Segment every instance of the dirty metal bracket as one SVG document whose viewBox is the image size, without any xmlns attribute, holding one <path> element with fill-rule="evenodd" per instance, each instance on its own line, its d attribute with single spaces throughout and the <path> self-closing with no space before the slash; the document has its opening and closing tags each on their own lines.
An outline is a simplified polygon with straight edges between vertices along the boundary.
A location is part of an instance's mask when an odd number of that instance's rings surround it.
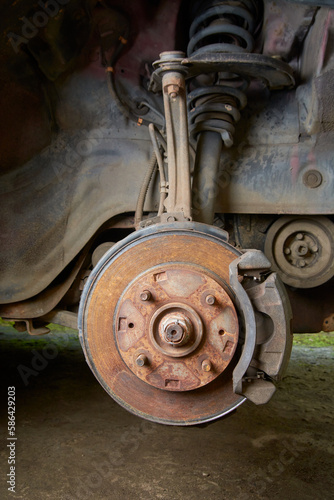
<svg viewBox="0 0 334 500">
<path fill-rule="evenodd" d="M 275 272 L 271 274 L 263 281 L 260 276 L 269 271 L 271 264 L 262 252 L 258 250 L 248 250 L 245 254 L 232 262 L 229 267 L 230 279 L 230 284 L 237 297 L 244 320 L 245 330 L 245 338 L 242 353 L 233 373 L 233 390 L 238 394 L 243 395 L 256 404 L 264 404 L 269 400 L 275 391 L 275 386 L 271 380 L 278 380 L 288 360 L 291 349 L 292 337 L 290 333 L 291 309 L 284 289 Z M 257 280 L 261 279 L 261 283 L 246 289 L 240 280 L 243 276 Z M 263 332 L 259 331 L 259 318 L 270 318 L 270 328 L 273 324 L 273 331 L 268 331 L 268 325 L 266 324 Z M 265 337 L 258 346 L 260 335 Z"/>
<path fill-rule="evenodd" d="M 183 58 L 180 62 L 187 79 L 193 78 L 201 74 L 224 72 L 233 73 L 247 77 L 254 78 L 254 73 L 256 74 L 256 78 L 263 81 L 271 89 L 291 88 L 295 85 L 295 81 L 291 67 L 286 63 L 275 58 L 261 54 L 253 53 L 229 53 L 217 51 L 203 55 L 195 55 L 188 58 Z M 160 60 L 153 64 L 156 69 L 152 75 L 150 85 L 150 90 L 157 92 L 161 91 L 161 76 L 162 68 L 159 66 Z"/>
<path fill-rule="evenodd" d="M 32 336 L 39 336 L 47 334 L 51 331 L 50 330 L 49 328 L 43 325 L 38 326 L 34 323 L 33 319 L 20 319 L 6 318 L 2 318 L 5 320 L 10 321 L 14 321 L 14 327 L 17 331 L 21 332 L 25 332 L 26 331 Z M 25 324 L 25 326 L 22 325 Z"/>
</svg>

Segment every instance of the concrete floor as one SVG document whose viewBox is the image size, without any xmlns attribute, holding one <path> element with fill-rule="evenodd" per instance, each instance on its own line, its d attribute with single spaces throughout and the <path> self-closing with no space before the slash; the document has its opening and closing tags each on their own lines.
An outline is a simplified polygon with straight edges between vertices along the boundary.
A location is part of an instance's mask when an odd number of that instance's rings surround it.
<svg viewBox="0 0 334 500">
<path fill-rule="evenodd" d="M 260 499 L 334 499 L 333 467 L 334 463 L 334 428 L 332 383 L 334 370 L 333 347 L 314 347 L 295 346 L 287 375 L 271 402 L 267 406 L 258 407 L 246 402 L 232 415 L 204 427 L 176 428 L 146 422 L 130 414 L 113 402 L 96 381 L 86 364 L 78 340 L 74 334 L 67 331 L 62 339 L 60 330 L 38 339 L 15 333 L 10 327 L 0 325 L 1 394 L 1 426 L 2 443 L 6 443 L 6 386 L 16 386 L 17 421 L 16 464 L 16 494 L 8 492 L 6 483 L 8 448 L 2 446 L 0 499 L 54 500 L 97 499 L 147 500 L 154 499 L 172 500 L 227 499 L 237 500 Z"/>
</svg>

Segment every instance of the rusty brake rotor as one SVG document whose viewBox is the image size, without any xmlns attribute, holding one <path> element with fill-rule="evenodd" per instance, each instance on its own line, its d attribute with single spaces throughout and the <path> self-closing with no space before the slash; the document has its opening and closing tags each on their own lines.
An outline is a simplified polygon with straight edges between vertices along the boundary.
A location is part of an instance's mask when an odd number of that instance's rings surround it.
<svg viewBox="0 0 334 500">
<path fill-rule="evenodd" d="M 79 314 L 80 338 L 88 363 L 105 390 L 121 405 L 132 412 L 152 421 L 169 424 L 188 425 L 210 421 L 231 411 L 244 401 L 244 397 L 234 393 L 232 385 L 232 372 L 237 360 L 236 356 L 239 334 L 239 321 L 233 294 L 229 286 L 229 264 L 240 256 L 240 252 L 227 243 L 226 233 L 210 226 L 190 222 L 182 225 L 177 223 L 138 231 L 116 245 L 102 258 L 94 269 L 84 290 Z"/>
</svg>

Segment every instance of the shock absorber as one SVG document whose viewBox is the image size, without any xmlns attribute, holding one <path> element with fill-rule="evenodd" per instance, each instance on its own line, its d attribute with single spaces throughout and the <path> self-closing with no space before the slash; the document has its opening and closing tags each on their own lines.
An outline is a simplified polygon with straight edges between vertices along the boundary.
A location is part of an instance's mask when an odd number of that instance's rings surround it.
<svg viewBox="0 0 334 500">
<path fill-rule="evenodd" d="M 254 48 L 254 36 L 259 25 L 262 0 L 213 0 L 200 2 L 190 27 L 190 38 L 187 57 L 182 52 L 167 52 L 160 55 L 161 59 L 153 64 L 155 70 L 152 75 L 150 89 L 154 92 L 162 91 L 164 98 L 168 153 L 168 178 L 169 186 L 162 220 L 173 221 L 194 219 L 208 224 L 213 224 L 216 197 L 218 190 L 217 181 L 223 146 L 227 148 L 232 146 L 236 123 L 240 118 L 240 112 L 247 104 L 246 91 L 251 80 L 259 80 L 270 89 L 280 89 L 294 86 L 293 72 L 289 65 L 275 58 L 251 52 Z M 183 190 L 189 191 L 190 179 L 188 153 L 189 147 L 185 138 L 189 136 L 196 142 L 196 154 L 192 188 L 191 207 L 188 206 L 188 194 L 184 195 Z M 187 100 L 189 131 L 187 121 L 184 116 L 184 105 Z M 172 92 L 168 91 L 173 87 L 175 78 L 177 84 Z M 186 95 L 185 88 L 190 92 Z"/>
<path fill-rule="evenodd" d="M 249 83 L 249 76 L 224 71 L 214 74 L 215 84 L 195 88 L 188 94 L 188 105 L 190 134 L 197 142 L 197 151 L 193 183 L 193 210 L 197 220 L 211 224 L 213 223 L 216 194 L 216 182 L 223 145 L 230 148 L 233 144 L 233 137 L 235 130 L 235 125 L 240 119 L 240 110 L 246 106 L 247 100 L 245 93 Z M 254 48 L 254 39 L 253 35 L 258 21 L 258 9 L 254 0 L 234 0 L 220 2 L 214 1 L 202 3 L 200 11 L 193 21 L 190 27 L 190 39 L 187 51 L 189 57 L 209 58 L 216 54 L 232 54 L 236 55 L 252 52 Z"/>
</svg>

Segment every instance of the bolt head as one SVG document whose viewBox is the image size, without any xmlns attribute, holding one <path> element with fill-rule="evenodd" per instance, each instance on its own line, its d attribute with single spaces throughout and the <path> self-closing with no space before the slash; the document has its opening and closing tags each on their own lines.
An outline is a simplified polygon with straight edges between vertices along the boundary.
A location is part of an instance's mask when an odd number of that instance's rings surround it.
<svg viewBox="0 0 334 500">
<path fill-rule="evenodd" d="M 304 237 L 305 236 L 301 233 L 298 233 L 296 236 L 296 237 L 298 240 L 302 240 Z"/>
<path fill-rule="evenodd" d="M 284 251 L 285 254 L 288 255 L 291 253 L 291 249 L 289 248 L 285 248 Z"/>
</svg>

